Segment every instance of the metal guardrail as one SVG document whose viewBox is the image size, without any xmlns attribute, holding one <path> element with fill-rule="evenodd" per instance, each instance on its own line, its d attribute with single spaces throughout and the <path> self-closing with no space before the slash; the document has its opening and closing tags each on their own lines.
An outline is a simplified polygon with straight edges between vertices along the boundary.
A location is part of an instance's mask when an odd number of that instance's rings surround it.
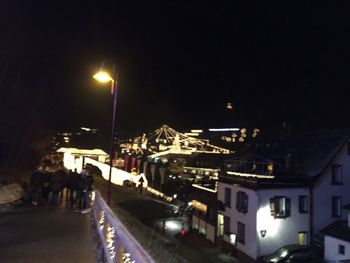
<svg viewBox="0 0 350 263">
<path fill-rule="evenodd" d="M 93 213 L 98 235 L 102 245 L 102 262 L 115 263 L 155 263 L 154 259 L 147 253 L 139 243 L 129 232 L 123 224 L 111 210 L 101 196 L 102 195 L 96 190 L 92 193 Z"/>
</svg>

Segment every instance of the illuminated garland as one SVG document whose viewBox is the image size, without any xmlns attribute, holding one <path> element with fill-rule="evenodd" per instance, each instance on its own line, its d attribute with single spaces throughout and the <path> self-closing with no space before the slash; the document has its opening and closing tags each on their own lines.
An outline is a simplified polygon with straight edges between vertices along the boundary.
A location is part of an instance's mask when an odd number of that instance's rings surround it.
<svg viewBox="0 0 350 263">
<path fill-rule="evenodd" d="M 100 211 L 99 218 L 99 226 L 101 231 L 103 231 L 105 222 L 105 215 L 104 211 Z"/>
<path fill-rule="evenodd" d="M 116 236 L 116 232 L 113 226 L 111 226 L 108 222 L 106 225 L 106 231 L 105 238 L 107 245 L 107 247 L 109 251 L 110 258 L 113 262 L 114 261 L 116 254 L 115 250 Z"/>
<path fill-rule="evenodd" d="M 226 173 L 230 175 L 233 175 L 243 177 L 259 178 L 264 179 L 272 179 L 276 177 L 272 175 L 261 175 L 253 174 L 243 173 L 227 171 Z"/>
</svg>

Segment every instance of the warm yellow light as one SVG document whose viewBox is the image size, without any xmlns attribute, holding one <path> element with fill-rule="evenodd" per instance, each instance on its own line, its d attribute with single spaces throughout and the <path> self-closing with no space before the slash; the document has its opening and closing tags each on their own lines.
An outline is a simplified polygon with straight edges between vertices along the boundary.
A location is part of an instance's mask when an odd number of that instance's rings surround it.
<svg viewBox="0 0 350 263">
<path fill-rule="evenodd" d="M 101 71 L 97 72 L 94 76 L 93 74 L 93 78 L 100 82 L 105 83 L 113 80 L 113 79 L 109 74 L 108 72 L 104 71 Z"/>
</svg>

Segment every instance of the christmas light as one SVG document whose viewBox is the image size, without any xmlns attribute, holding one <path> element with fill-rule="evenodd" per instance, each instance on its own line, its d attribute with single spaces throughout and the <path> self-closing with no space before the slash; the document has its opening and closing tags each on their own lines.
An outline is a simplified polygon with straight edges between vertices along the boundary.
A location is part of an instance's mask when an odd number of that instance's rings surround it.
<svg viewBox="0 0 350 263">
<path fill-rule="evenodd" d="M 272 179 L 276 177 L 272 175 L 260 175 L 254 174 L 242 173 L 236 172 L 226 171 L 227 174 L 232 175 L 244 177 L 261 178 L 268 179 Z"/>
<path fill-rule="evenodd" d="M 105 222 L 105 216 L 104 211 L 100 211 L 99 218 L 99 222 L 98 220 L 99 224 L 100 230 L 103 231 Z"/>
<path fill-rule="evenodd" d="M 107 230 L 105 235 L 105 239 L 107 244 L 107 249 L 109 250 L 110 258 L 113 262 L 114 260 L 116 255 L 115 248 L 115 241 L 116 233 L 114 227 L 107 223 L 106 226 L 106 230 Z"/>
</svg>

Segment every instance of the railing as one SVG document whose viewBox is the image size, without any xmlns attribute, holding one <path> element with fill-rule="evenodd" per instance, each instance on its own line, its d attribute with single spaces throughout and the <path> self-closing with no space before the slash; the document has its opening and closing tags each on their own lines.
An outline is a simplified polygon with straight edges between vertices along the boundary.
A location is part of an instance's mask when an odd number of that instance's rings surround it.
<svg viewBox="0 0 350 263">
<path fill-rule="evenodd" d="M 117 217 L 111 210 L 102 198 L 100 193 L 97 190 L 92 193 L 93 208 L 93 212 L 96 228 L 97 235 L 101 243 L 101 248 L 102 252 L 98 256 L 102 262 L 115 263 L 153 263 L 155 262 L 150 256 L 142 247 L 138 242 L 129 232 Z"/>
</svg>

